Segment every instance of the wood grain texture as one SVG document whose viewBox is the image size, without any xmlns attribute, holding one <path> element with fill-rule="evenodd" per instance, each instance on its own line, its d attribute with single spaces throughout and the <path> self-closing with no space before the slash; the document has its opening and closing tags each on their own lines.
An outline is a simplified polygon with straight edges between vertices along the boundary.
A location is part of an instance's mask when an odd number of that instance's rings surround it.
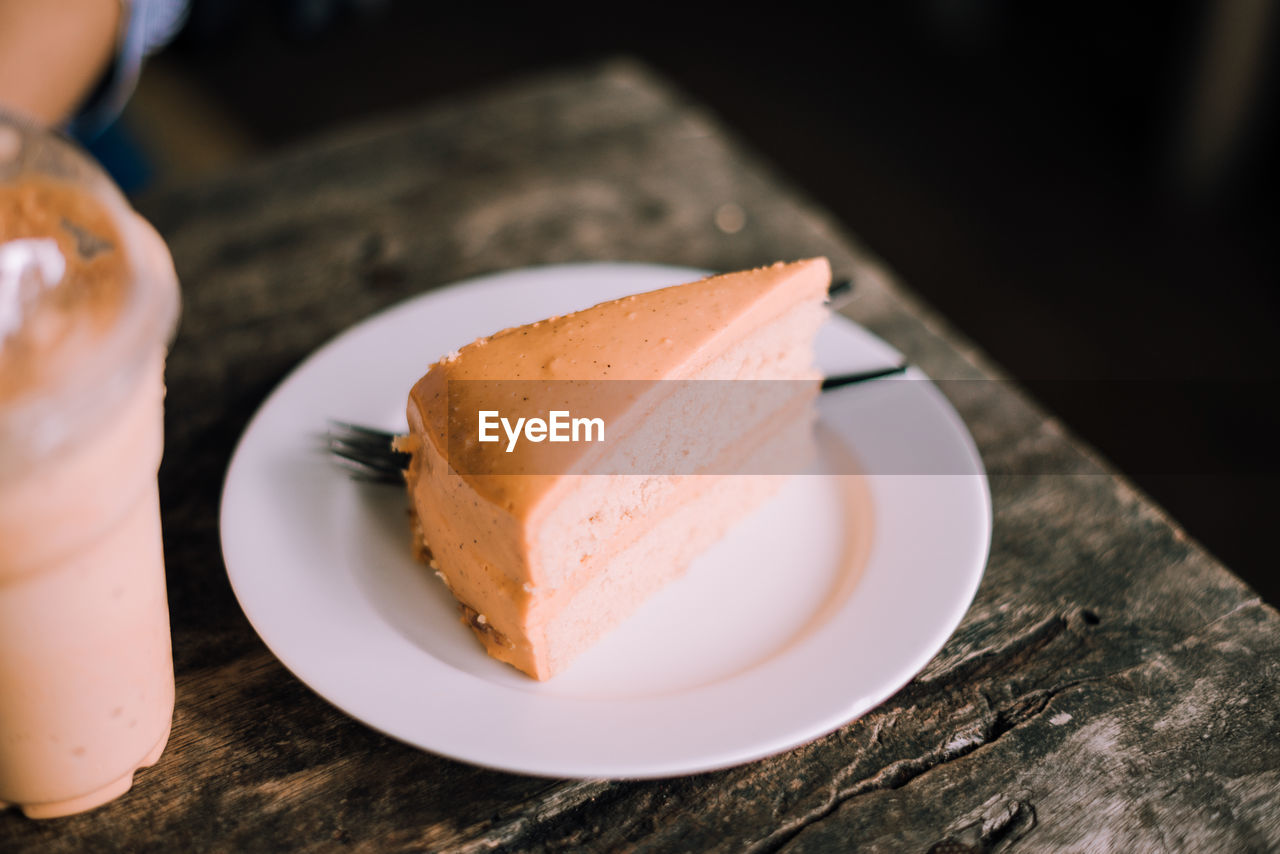
<svg viewBox="0 0 1280 854">
<path fill-rule="evenodd" d="M 947 385 L 991 469 L 995 525 L 990 564 L 975 604 L 948 645 L 917 679 L 874 712 L 802 748 L 735 769 L 656 782 L 551 781 L 483 770 L 420 752 L 373 732 L 329 707 L 283 668 L 251 631 L 228 586 L 218 544 L 217 505 L 223 473 L 240 430 L 270 389 L 314 347 L 367 314 L 443 282 L 528 264 L 594 259 L 664 262 L 727 270 L 822 253 L 859 284 L 847 311 L 940 379 L 1000 380 L 1001 375 L 838 227 L 731 140 L 713 120 L 635 65 L 615 63 L 524 83 L 337 135 L 230 175 L 146 199 L 140 207 L 171 243 L 185 292 L 185 315 L 169 364 L 168 444 L 161 482 L 179 699 L 172 741 L 158 766 L 140 773 L 131 795 L 88 815 L 40 823 L 0 814 L 0 851 L 589 850 L 610 851 L 1259 851 L 1280 846 L 1280 618 L 1146 499 L 1005 381 Z M 733 234 L 716 228 L 716 211 L 728 203 L 745 211 L 745 225 Z"/>
</svg>

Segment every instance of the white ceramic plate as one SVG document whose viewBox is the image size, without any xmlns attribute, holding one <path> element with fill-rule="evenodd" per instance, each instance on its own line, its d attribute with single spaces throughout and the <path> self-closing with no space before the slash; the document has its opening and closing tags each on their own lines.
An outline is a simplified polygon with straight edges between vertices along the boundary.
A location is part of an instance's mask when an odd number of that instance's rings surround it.
<svg viewBox="0 0 1280 854">
<path fill-rule="evenodd" d="M 410 557 L 403 490 L 352 483 L 317 447 L 329 417 L 403 431 L 406 392 L 430 362 L 484 334 L 617 297 L 695 279 L 700 271 L 639 264 L 576 264 L 518 270 L 471 280 L 408 300 L 351 328 L 308 357 L 267 399 L 243 435 L 227 473 L 221 511 L 222 544 L 231 584 L 252 625 L 282 662 L 316 692 L 358 720 L 405 742 L 457 759 L 507 771 L 558 777 L 659 777 L 731 766 L 807 742 L 870 710 L 902 686 L 936 654 L 966 612 L 985 567 L 991 528 L 990 498 L 980 459 L 961 420 L 932 383 L 888 379 L 823 395 L 827 453 L 853 453 L 871 474 L 859 479 L 820 473 L 800 476 L 632 617 L 556 678 L 540 684 L 487 657 L 462 622 L 445 587 Z M 819 336 L 817 357 L 828 374 L 896 364 L 898 355 L 883 342 L 844 318 L 834 317 Z M 900 474 L 902 459 L 930 461 L 913 470 L 942 473 Z"/>
</svg>

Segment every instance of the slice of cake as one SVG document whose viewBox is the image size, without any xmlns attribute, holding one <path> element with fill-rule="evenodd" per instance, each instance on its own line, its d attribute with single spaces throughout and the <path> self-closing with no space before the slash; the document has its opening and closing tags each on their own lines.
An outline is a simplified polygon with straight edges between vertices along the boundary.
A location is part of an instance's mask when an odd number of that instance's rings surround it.
<svg viewBox="0 0 1280 854">
<path fill-rule="evenodd" d="M 420 556 L 434 568 L 460 603 L 463 617 L 490 654 L 538 679 L 548 679 L 636 609 L 648 596 L 684 572 L 691 561 L 776 490 L 808 446 L 820 375 L 813 365 L 813 338 L 823 321 L 831 268 L 819 258 L 724 275 L 620 299 L 479 339 L 433 365 L 411 390 L 407 409 L 411 435 L 400 444 L 412 457 L 406 475 Z"/>
</svg>

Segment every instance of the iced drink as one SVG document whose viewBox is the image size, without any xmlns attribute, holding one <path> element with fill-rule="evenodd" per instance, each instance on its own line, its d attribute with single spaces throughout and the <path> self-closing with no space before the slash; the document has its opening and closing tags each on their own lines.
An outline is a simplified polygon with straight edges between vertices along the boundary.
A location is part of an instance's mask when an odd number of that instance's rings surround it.
<svg viewBox="0 0 1280 854">
<path fill-rule="evenodd" d="M 0 114 L 0 806 L 19 806 L 30 817 L 52 817 L 91 809 L 129 790 L 136 769 L 156 763 L 167 741 L 174 707 L 174 685 L 156 479 L 162 451 L 163 359 L 178 310 L 177 285 L 166 248 L 108 180 L 71 146 Z"/>
</svg>

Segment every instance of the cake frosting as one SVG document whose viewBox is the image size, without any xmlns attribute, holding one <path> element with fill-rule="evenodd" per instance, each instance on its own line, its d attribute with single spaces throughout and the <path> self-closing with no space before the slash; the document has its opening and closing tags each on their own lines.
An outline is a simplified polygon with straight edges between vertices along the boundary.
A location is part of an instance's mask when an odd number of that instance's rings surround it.
<svg viewBox="0 0 1280 854">
<path fill-rule="evenodd" d="M 784 475 L 768 464 L 795 447 L 807 447 L 819 374 L 813 366 L 812 340 L 826 315 L 824 301 L 831 274 L 826 259 L 819 258 L 717 276 L 618 300 L 497 333 L 469 344 L 433 365 L 410 391 L 407 411 L 411 434 L 400 445 L 412 455 L 406 477 L 413 511 L 415 546 L 458 600 L 461 612 L 489 654 L 540 680 L 550 678 L 636 609 L 648 596 L 682 574 L 690 562 L 780 487 Z M 646 464 L 623 474 L 601 463 L 620 452 L 585 444 L 519 443 L 493 458 L 472 441 L 458 442 L 458 412 L 473 414 L 485 395 L 509 381 L 538 391 L 545 409 L 589 386 L 592 414 L 642 448 Z M 723 415 L 732 408 L 734 431 L 692 430 L 698 467 L 680 470 L 662 456 L 683 454 L 663 439 L 667 426 Z M 699 393 L 698 381 L 781 380 L 767 403 L 744 407 L 742 395 Z"/>
</svg>

